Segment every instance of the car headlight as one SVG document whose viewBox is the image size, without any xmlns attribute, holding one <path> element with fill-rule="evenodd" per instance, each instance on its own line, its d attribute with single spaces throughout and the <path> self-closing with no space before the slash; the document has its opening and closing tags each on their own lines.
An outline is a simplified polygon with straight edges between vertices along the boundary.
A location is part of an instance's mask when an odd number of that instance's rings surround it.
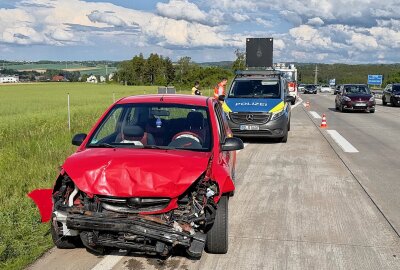
<svg viewBox="0 0 400 270">
<path fill-rule="evenodd" d="M 348 97 L 344 96 L 343 99 L 345 101 L 350 101 L 352 100 Z"/>
<path fill-rule="evenodd" d="M 375 100 L 374 96 L 373 98 L 372 96 L 369 100 L 369 102 L 374 102 Z"/>
<path fill-rule="evenodd" d="M 271 120 L 275 120 L 281 117 L 285 114 L 285 110 L 283 108 L 281 111 L 275 112 L 273 114 Z"/>
</svg>

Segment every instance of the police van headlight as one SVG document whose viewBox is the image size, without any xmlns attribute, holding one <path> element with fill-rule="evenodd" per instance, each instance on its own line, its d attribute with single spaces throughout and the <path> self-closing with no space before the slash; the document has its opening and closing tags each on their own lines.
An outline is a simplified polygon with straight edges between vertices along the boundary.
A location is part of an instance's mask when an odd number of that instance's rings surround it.
<svg viewBox="0 0 400 270">
<path fill-rule="evenodd" d="M 285 114 L 285 110 L 283 108 L 283 110 L 276 112 L 273 113 L 271 120 L 275 120 L 281 117 Z"/>
</svg>

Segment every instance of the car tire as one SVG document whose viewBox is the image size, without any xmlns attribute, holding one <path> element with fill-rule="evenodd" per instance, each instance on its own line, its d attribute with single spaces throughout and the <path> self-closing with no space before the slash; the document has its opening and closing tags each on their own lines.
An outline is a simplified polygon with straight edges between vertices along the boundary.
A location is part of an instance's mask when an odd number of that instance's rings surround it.
<svg viewBox="0 0 400 270">
<path fill-rule="evenodd" d="M 296 97 L 291 103 L 291 105 L 295 105 L 296 101 Z"/>
<path fill-rule="evenodd" d="M 392 97 L 390 100 L 390 103 L 393 108 L 394 107 L 395 107 L 396 104 L 395 103 Z"/>
<path fill-rule="evenodd" d="M 227 196 L 222 196 L 219 201 L 216 215 L 213 226 L 211 228 L 207 233 L 206 247 L 205 245 L 206 252 L 214 254 L 226 254 L 228 250 L 228 208 L 229 200 Z"/>
<path fill-rule="evenodd" d="M 370 112 L 371 113 L 375 113 L 375 109 L 370 109 L 369 113 Z"/>
<path fill-rule="evenodd" d="M 288 139 L 289 128 L 290 122 L 289 122 L 284 136 L 280 138 L 280 142 L 282 143 L 286 143 Z"/>
<path fill-rule="evenodd" d="M 341 104 L 340 106 L 340 110 L 341 112 L 345 112 L 344 106 Z"/>
<path fill-rule="evenodd" d="M 54 227 L 53 222 L 51 222 L 51 234 L 53 242 L 56 247 L 60 249 L 73 249 L 79 246 L 80 246 L 80 241 L 79 237 L 71 236 L 65 237 L 67 236 L 59 236 Z"/>
<path fill-rule="evenodd" d="M 387 105 L 387 102 L 385 97 L 383 95 L 382 100 L 382 105 L 385 106 Z"/>
<path fill-rule="evenodd" d="M 339 108 L 336 102 L 335 103 L 335 110 L 337 110 L 338 112 Z"/>
<path fill-rule="evenodd" d="M 291 121 L 289 119 L 288 126 L 288 131 L 292 130 L 291 129 Z"/>
</svg>

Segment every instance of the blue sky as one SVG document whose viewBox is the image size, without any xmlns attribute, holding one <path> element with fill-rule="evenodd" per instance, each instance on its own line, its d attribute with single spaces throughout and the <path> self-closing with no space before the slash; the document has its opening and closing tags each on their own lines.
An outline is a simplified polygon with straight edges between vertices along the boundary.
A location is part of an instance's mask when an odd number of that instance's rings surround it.
<svg viewBox="0 0 400 270">
<path fill-rule="evenodd" d="M 140 52 L 146 56 L 154 52 L 176 60 L 183 56 L 189 56 L 197 62 L 233 60 L 235 49 L 244 49 L 246 37 L 274 37 L 274 60 L 292 62 L 355 63 L 387 63 L 400 62 L 400 14 L 396 9 L 400 0 L 385 0 L 385 6 L 378 0 L 323 0 L 317 1 L 295 0 L 286 1 L 276 0 L 169 0 L 159 1 L 151 0 L 133 1 L 111 0 L 0 0 L 0 59 L 33 61 L 38 60 L 120 60 L 129 59 Z"/>
</svg>

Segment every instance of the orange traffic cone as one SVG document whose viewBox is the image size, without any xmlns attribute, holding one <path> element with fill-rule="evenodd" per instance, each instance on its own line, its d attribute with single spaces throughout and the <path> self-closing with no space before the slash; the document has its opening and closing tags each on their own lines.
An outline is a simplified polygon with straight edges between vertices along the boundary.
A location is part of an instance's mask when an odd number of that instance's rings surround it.
<svg viewBox="0 0 400 270">
<path fill-rule="evenodd" d="M 324 113 L 322 116 L 322 121 L 320 127 L 323 128 L 327 128 L 328 126 L 327 125 L 326 116 Z"/>
</svg>

